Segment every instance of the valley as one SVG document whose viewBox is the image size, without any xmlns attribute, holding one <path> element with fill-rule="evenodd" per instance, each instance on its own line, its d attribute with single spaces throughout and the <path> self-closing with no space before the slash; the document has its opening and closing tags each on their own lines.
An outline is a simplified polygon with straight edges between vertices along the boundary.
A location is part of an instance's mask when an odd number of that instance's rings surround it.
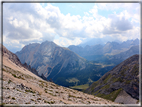
<svg viewBox="0 0 142 107">
<path fill-rule="evenodd" d="M 139 104 L 139 64 L 138 59 L 139 61 L 139 56 L 134 54 L 139 54 L 139 45 L 132 45 L 124 51 L 111 55 L 112 52 L 116 45 L 116 43 L 111 50 L 104 53 L 98 52 L 101 54 L 94 54 L 90 50 L 86 51 L 88 55 L 92 60 L 87 60 L 85 56 L 80 56 L 76 53 L 67 48 L 61 47 L 50 41 L 46 41 L 40 44 L 38 43 L 33 43 L 26 46 L 20 51 L 15 54 L 7 50 L 3 45 L 3 53 L 2 51 L 3 59 L 3 80 L 4 88 L 3 86 L 4 100 L 4 104 L 62 104 L 90 104 Z M 89 48 L 95 52 L 97 52 L 97 49 Z M 125 97 L 129 98 L 131 100 L 125 100 Z M 89 54 L 92 53 L 92 56 Z M 98 44 L 96 47 L 98 48 Z M 119 49 L 115 52 L 119 51 Z M 95 58 L 96 60 L 92 59 Z"/>
<path fill-rule="evenodd" d="M 46 41 L 40 44 L 38 43 L 29 44 L 22 48 L 22 50 L 16 53 L 22 63 L 26 63 L 37 70 L 39 76 L 43 76 L 45 79 L 50 80 L 50 79 L 55 83 L 66 87 L 70 87 L 78 85 L 90 84 L 94 81 L 96 81 L 101 77 L 107 72 L 120 63 L 131 56 L 137 54 L 139 54 L 139 41 L 140 40 L 137 39 L 133 40 L 129 40 L 121 43 L 113 42 L 107 42 L 104 46 L 100 44 L 98 44 L 91 46 L 87 45 L 86 47 L 76 46 L 70 46 L 67 48 L 61 47 L 55 44 L 54 42 L 50 41 Z M 112 53 L 115 51 L 115 54 Z M 90 79 L 91 81 L 88 80 Z"/>
<path fill-rule="evenodd" d="M 1 4 L 1 35 L 0 50 L 1 68 L 0 70 L 1 74 L 0 106 L 9 106 L 13 107 L 18 106 L 35 106 L 39 107 L 44 106 L 72 106 L 74 107 L 79 106 L 83 107 L 90 106 L 90 107 L 95 106 L 108 106 L 112 107 L 117 106 L 127 106 L 125 107 L 134 106 L 142 106 L 141 101 L 141 59 L 142 50 L 141 47 L 142 40 L 141 35 L 141 0 L 136 0 L 131 2 L 123 1 L 118 2 L 113 0 L 101 1 L 95 0 L 87 1 L 62 1 L 58 0 L 56 1 L 52 0 L 31 2 L 27 1 L 22 2 L 2 0 Z"/>
<path fill-rule="evenodd" d="M 108 66 L 104 67 L 104 66 L 93 63 L 81 57 L 67 48 L 65 48 L 61 47 L 50 41 L 45 41 L 44 43 L 38 44 L 39 43 L 30 44 L 24 47 L 21 51 L 17 52 L 16 53 L 22 63 L 26 63 L 37 70 L 37 71 L 40 76 L 42 75 L 49 80 L 52 79 L 56 84 L 68 87 L 77 85 L 81 85 L 85 84 L 89 82 L 88 80 L 90 77 L 91 81 L 95 81 L 99 79 L 102 75 L 113 68 L 113 65 Z M 78 81 L 77 82 L 67 81 L 72 79 L 74 78 Z M 91 84 L 92 82 L 88 83 Z"/>
<path fill-rule="evenodd" d="M 52 82 L 46 81 L 42 79 L 38 76 L 34 74 L 22 65 L 20 61 L 18 59 L 13 53 L 9 51 L 4 47 L 3 49 L 4 51 L 2 52 L 3 58 L 3 69 L 2 67 L 3 75 L 3 88 L 2 86 L 3 92 L 3 101 L 2 105 L 6 106 L 8 104 L 12 105 L 19 106 L 22 104 L 26 105 L 26 106 L 36 105 L 40 106 L 43 104 L 48 106 L 57 104 L 61 106 L 64 105 L 72 105 L 74 106 L 79 104 L 84 105 L 104 105 L 104 104 L 109 106 L 110 105 L 118 105 L 118 103 L 113 102 L 109 100 L 106 100 L 102 98 L 91 95 L 75 90 L 61 86 L 58 85 Z M 11 56 L 15 56 L 16 57 L 11 57 Z"/>
</svg>

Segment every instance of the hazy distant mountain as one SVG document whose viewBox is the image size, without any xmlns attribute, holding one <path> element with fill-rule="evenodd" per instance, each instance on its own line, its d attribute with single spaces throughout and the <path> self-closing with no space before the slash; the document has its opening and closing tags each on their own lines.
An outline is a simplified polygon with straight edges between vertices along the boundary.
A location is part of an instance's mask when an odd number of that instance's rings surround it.
<svg viewBox="0 0 142 107">
<path fill-rule="evenodd" d="M 92 84 L 86 91 L 88 93 L 99 96 L 100 97 L 108 99 L 116 102 L 128 104 L 134 104 L 138 102 L 139 98 L 139 55 L 135 55 L 127 59 L 115 67 L 110 71 L 108 72 L 104 75 L 97 81 Z"/>
<path fill-rule="evenodd" d="M 130 49 L 131 50 L 130 48 L 134 46 L 138 46 L 139 44 L 139 39 L 134 39 L 136 40 L 128 40 L 124 42 L 120 43 L 116 42 L 108 42 L 104 45 L 102 45 L 100 44 L 91 46 L 87 45 L 85 47 L 77 46 L 72 45 L 68 47 L 70 50 L 76 53 L 82 57 L 88 60 L 94 61 L 98 61 L 98 60 L 107 58 L 106 55 L 111 55 L 115 57 L 116 55 L 117 57 L 117 53 L 118 54 L 122 55 L 120 53 L 127 51 Z M 137 52 L 132 53 L 134 52 L 132 50 L 131 55 L 138 54 L 139 54 L 139 50 L 138 48 L 135 49 Z M 127 58 L 129 57 L 131 56 L 127 56 Z"/>
<path fill-rule="evenodd" d="M 103 55 L 103 46 L 99 44 L 98 45 L 90 46 L 88 45 L 83 48 L 84 47 L 79 46 L 71 45 L 68 47 L 70 50 L 83 57 L 89 55 Z"/>
<path fill-rule="evenodd" d="M 91 46 L 99 44 L 104 45 L 107 41 L 104 39 L 98 38 L 94 38 L 84 43 L 79 44 L 78 46 L 84 47 L 88 45 L 89 46 Z"/>
<path fill-rule="evenodd" d="M 108 55 L 107 57 L 112 63 L 113 61 L 118 64 L 131 56 L 137 54 L 139 54 L 139 45 L 135 45 L 137 46 L 133 46 L 128 50 L 115 55 Z"/>
<path fill-rule="evenodd" d="M 124 48 L 129 48 L 131 46 L 139 45 L 140 41 L 139 43 L 139 39 L 134 39 L 136 40 L 128 40 L 121 43 L 121 46 Z"/>
<path fill-rule="evenodd" d="M 112 40 L 110 39 L 112 38 L 105 37 L 103 38 L 94 38 L 87 40 L 87 41 L 80 44 L 78 46 L 84 47 L 88 45 L 89 46 L 91 46 L 99 44 L 104 45 L 109 41 Z M 122 43 L 118 40 L 116 41 L 115 39 L 115 42 Z M 113 41 L 111 41 L 111 42 L 112 42 Z"/>
<path fill-rule="evenodd" d="M 39 75 L 41 76 L 42 75 L 48 79 L 51 79 L 56 83 L 60 85 L 68 86 L 78 84 L 84 84 L 88 82 L 88 79 L 92 79 L 94 81 L 99 79 L 101 74 L 102 76 L 106 71 L 107 70 L 101 71 L 101 65 L 96 65 L 93 63 L 87 61 L 83 58 L 79 56 L 73 52 L 66 48 L 61 47 L 52 42 L 48 41 L 47 41 L 40 44 L 36 43 L 25 46 L 21 51 L 16 53 L 17 57 L 18 56 L 22 63 L 26 63 L 25 62 L 32 67 L 33 67 L 37 70 Z M 110 69 L 111 69 L 110 65 L 108 68 L 107 67 L 103 69 Z"/>
</svg>

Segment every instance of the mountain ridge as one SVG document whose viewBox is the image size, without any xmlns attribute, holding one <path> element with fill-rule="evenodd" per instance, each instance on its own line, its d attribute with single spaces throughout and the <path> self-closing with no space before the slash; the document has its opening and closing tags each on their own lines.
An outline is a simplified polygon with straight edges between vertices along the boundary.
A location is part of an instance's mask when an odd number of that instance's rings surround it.
<svg viewBox="0 0 142 107">
<path fill-rule="evenodd" d="M 99 96 L 100 97 L 109 99 L 113 101 L 115 101 L 115 100 L 119 94 L 119 93 L 123 91 L 127 93 L 130 98 L 130 95 L 133 100 L 135 104 L 139 98 L 139 55 L 134 55 L 132 56 L 121 63 L 119 64 L 111 70 L 109 71 L 105 74 L 97 81 L 92 84 L 85 92 L 95 95 Z M 117 93 L 114 98 L 108 97 L 111 93 L 115 93 L 113 92 Z M 126 102 L 119 99 L 119 103 L 129 103 L 131 102 Z M 125 97 L 124 95 L 123 98 Z"/>
<path fill-rule="evenodd" d="M 104 46 L 100 44 L 91 46 L 88 45 L 84 47 L 72 45 L 68 47 L 68 48 L 82 57 L 88 60 L 89 61 L 93 61 L 101 63 L 108 63 L 110 62 L 115 64 L 116 65 L 122 62 L 122 61 L 131 56 L 135 54 L 139 54 L 139 39 L 134 39 L 136 40 L 129 40 L 121 43 L 113 42 L 107 42 Z M 116 58 L 118 57 L 121 57 L 121 59 Z M 116 61 L 116 64 L 115 63 Z"/>
</svg>

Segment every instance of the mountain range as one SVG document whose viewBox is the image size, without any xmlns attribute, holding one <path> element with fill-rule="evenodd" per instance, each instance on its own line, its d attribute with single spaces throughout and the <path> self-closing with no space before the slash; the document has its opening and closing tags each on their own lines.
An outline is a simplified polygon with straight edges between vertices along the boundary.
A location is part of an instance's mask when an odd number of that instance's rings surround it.
<svg viewBox="0 0 142 107">
<path fill-rule="evenodd" d="M 138 45 L 137 45 L 139 42 L 137 38 L 136 40 L 124 42 L 120 44 L 116 42 L 109 42 L 105 45 L 104 46 L 100 45 L 88 46 L 85 47 L 71 46 L 69 48 L 61 47 L 50 41 L 46 41 L 40 44 L 38 43 L 34 43 L 24 46 L 21 51 L 15 53 L 23 64 L 25 63 L 36 69 L 36 72 L 37 70 L 39 76 L 43 77 L 45 79 L 52 80 L 57 84 L 68 87 L 77 85 L 90 84 L 94 81 L 96 81 L 103 75 L 108 71 L 112 69 L 115 66 L 127 58 L 135 54 L 139 53 Z M 117 54 L 113 55 L 105 55 L 114 52 L 114 48 L 116 52 L 117 51 L 122 51 Z M 88 55 L 87 57 L 90 57 L 92 60 L 93 58 L 96 60 L 90 61 L 86 60 L 87 58 L 83 56 Z"/>
<path fill-rule="evenodd" d="M 84 47 L 88 45 L 89 46 L 97 45 L 98 44 L 105 45 L 108 41 L 112 42 L 112 41 L 120 43 L 122 42 L 118 40 L 112 40 L 112 38 L 104 37 L 102 38 L 92 38 L 84 40 L 82 40 L 84 41 L 77 46 L 79 46 Z"/>
<path fill-rule="evenodd" d="M 42 75 L 49 80 L 50 79 L 51 79 L 56 83 L 60 85 L 67 86 L 71 86 L 79 84 L 84 84 L 88 82 L 88 78 L 89 79 L 95 78 L 94 79 L 93 81 L 98 79 L 101 77 L 97 75 L 100 74 L 98 69 L 102 67 L 100 66 L 95 64 L 87 61 L 87 60 L 81 57 L 75 53 L 71 51 L 67 48 L 61 47 L 50 41 L 46 41 L 40 44 L 36 43 L 30 44 L 24 47 L 21 51 L 16 53 L 22 63 L 26 63 L 37 70 L 39 75 L 41 76 Z M 94 73 L 94 72 L 98 72 L 98 73 Z"/>
<path fill-rule="evenodd" d="M 114 65 L 118 64 L 127 58 L 135 54 L 139 54 L 139 39 L 134 39 L 136 40 L 128 40 L 124 42 L 120 43 L 116 42 L 108 42 L 104 45 L 99 44 L 93 45 L 91 46 L 87 45 L 84 47 L 72 45 L 68 47 L 69 49 L 77 54 L 82 57 L 90 61 L 96 61 L 102 63 L 108 63 L 113 61 L 113 63 L 118 62 Z M 120 57 L 121 55 L 121 59 L 119 61 L 117 57 Z"/>
<path fill-rule="evenodd" d="M 41 79 L 49 80 L 53 80 L 58 85 L 50 84 L 53 94 L 58 97 L 58 93 L 55 94 L 55 90 L 53 90 L 53 86 L 56 90 L 57 86 L 61 90 L 65 89 L 57 85 L 67 86 L 65 87 L 87 84 L 91 84 L 88 89 L 85 90 L 86 93 L 92 94 L 118 103 L 131 104 L 137 104 L 139 99 L 139 60 L 138 62 L 139 56 L 135 55 L 129 58 L 128 57 L 134 54 L 139 53 L 139 46 L 136 44 L 131 45 L 129 49 L 118 54 L 112 55 L 105 55 L 109 60 L 108 62 L 104 63 L 97 61 L 89 61 L 84 58 L 80 57 L 79 55 L 67 48 L 61 47 L 50 41 L 46 41 L 40 44 L 36 43 L 30 44 L 26 46 L 20 51 L 16 53 L 16 55 L 9 51 L 3 46 L 3 59 L 4 65 L 3 63 L 4 79 L 4 83 L 7 88 L 6 89 L 5 93 L 8 99 L 10 98 L 7 93 L 9 89 L 12 91 L 10 87 L 14 83 L 10 84 L 12 79 L 7 79 L 12 76 L 13 79 L 18 81 L 20 79 L 29 85 L 21 84 L 13 87 L 20 87 L 20 92 L 24 92 L 28 90 L 28 92 L 35 92 L 37 95 L 40 94 L 39 89 L 27 88 L 31 85 L 39 84 L 38 88 L 40 87 L 44 96 L 47 91 L 42 89 L 43 88 L 45 89 L 47 83 Z M 65 99 L 67 103 L 72 103 L 76 100 L 63 98 L 59 102 L 66 102 L 62 100 Z M 68 95 L 70 99 L 72 97 L 76 98 L 75 95 Z M 54 103 L 59 103 L 58 101 L 54 100 Z M 25 91 L 21 90 L 24 86 Z M 40 97 L 40 99 L 43 99 L 42 102 L 43 103 L 44 98 Z M 122 62 L 116 66 L 121 60 Z M 12 96 L 12 102 L 14 99 Z M 8 103 L 7 100 L 4 101 Z M 53 103 L 52 101 L 48 103 Z M 41 84 L 38 83 L 41 81 Z M 17 91 L 19 88 L 16 88 Z M 70 92 L 70 90 L 66 89 L 67 90 Z M 40 79 L 38 80 L 34 78 Z M 112 65 L 110 64 L 115 63 Z"/>
<path fill-rule="evenodd" d="M 85 106 L 87 105 L 94 104 L 92 105 L 105 104 L 110 105 L 119 104 L 117 103 L 97 97 L 75 90 L 63 87 L 53 83 L 53 82 L 46 81 L 36 75 L 27 69 L 31 69 L 31 67 L 25 68 L 27 65 L 25 64 L 23 65 L 15 54 L 6 49 L 4 46 L 1 46 L 0 48 L 2 51 L 2 60 L 3 64 L 2 69 L 3 74 L 2 78 L 3 82 L 2 91 L 3 93 L 1 97 L 3 99 L 1 103 L 0 102 L 0 106 L 23 106 L 24 103 L 24 106 L 42 106 L 43 103 L 45 107 L 45 105 L 48 106 L 61 106 L 72 105 L 72 106 L 80 104 Z"/>
</svg>

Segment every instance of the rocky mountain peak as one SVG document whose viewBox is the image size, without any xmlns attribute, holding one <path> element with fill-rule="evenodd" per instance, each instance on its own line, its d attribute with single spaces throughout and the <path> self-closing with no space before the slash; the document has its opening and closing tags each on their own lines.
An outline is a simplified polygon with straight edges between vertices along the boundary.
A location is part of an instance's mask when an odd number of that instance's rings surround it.
<svg viewBox="0 0 142 107">
<path fill-rule="evenodd" d="M 23 48 L 21 51 L 16 53 L 17 57 L 18 56 L 22 63 L 26 63 L 25 62 L 32 67 L 34 67 L 37 71 L 40 76 L 45 75 L 43 76 L 49 79 L 51 78 L 55 80 L 53 81 L 58 81 L 55 79 L 57 79 L 62 75 L 68 75 L 72 73 L 76 73 L 79 69 L 79 71 L 85 69 L 87 65 L 87 64 L 84 59 L 68 49 L 69 48 L 64 48 L 57 45 L 53 42 L 49 41 L 46 41 L 38 45 L 35 45 L 37 46 L 31 44 L 31 45 L 26 46 L 26 47 L 23 51 Z M 29 51 L 24 51 L 27 50 Z M 32 47 L 33 46 L 35 47 Z"/>
</svg>

